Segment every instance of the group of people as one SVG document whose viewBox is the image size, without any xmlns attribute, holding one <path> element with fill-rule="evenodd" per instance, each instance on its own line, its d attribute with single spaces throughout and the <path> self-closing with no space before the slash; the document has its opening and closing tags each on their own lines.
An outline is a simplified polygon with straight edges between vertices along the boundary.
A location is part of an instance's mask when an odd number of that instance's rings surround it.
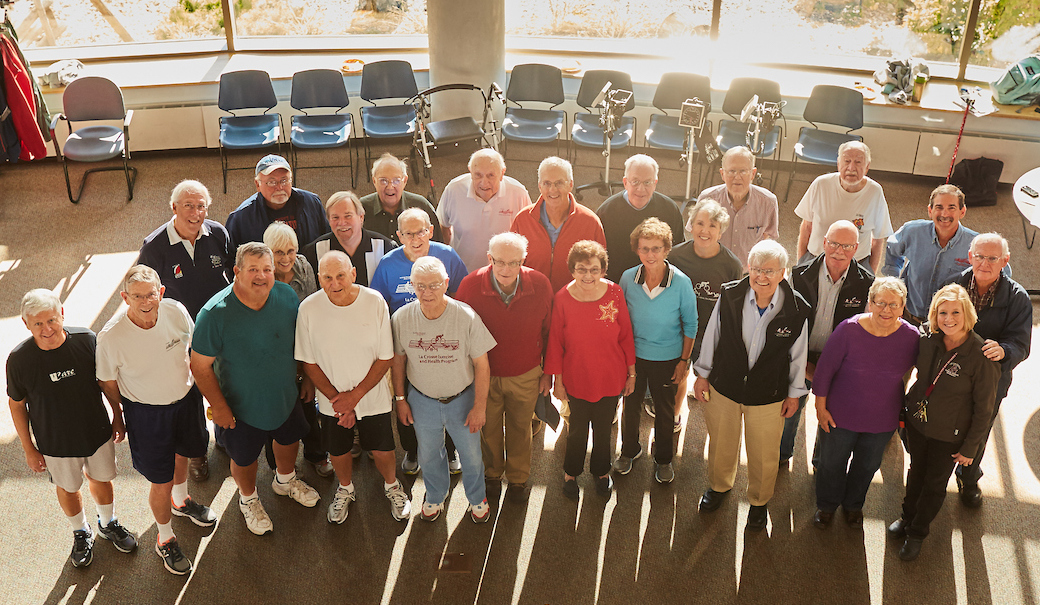
<svg viewBox="0 0 1040 605">
<path fill-rule="evenodd" d="M 1007 242 L 997 234 L 978 235 L 959 224 L 965 213 L 963 196 L 954 186 L 937 187 L 928 204 L 929 221 L 912 221 L 893 233 L 882 188 L 868 177 L 869 148 L 854 142 L 839 150 L 838 172 L 816 178 L 799 205 L 798 262 L 788 274 L 789 254 L 779 242 L 777 199 L 755 183 L 755 155 L 741 146 L 723 155 L 719 184 L 683 208 L 657 191 L 658 165 L 649 155 L 634 155 L 625 162 L 624 189 L 593 211 L 575 201 L 572 165 L 557 156 L 541 161 L 535 202 L 493 149 L 475 151 L 464 174 L 447 184 L 438 206 L 407 190 L 407 164 L 387 153 L 372 164 L 373 195 L 336 192 L 326 201 L 293 186 L 291 168 L 282 156 L 267 155 L 255 166 L 256 193 L 230 214 L 224 226 L 207 218 L 210 192 L 198 181 L 179 182 L 171 194 L 172 219 L 148 235 L 120 290 L 126 305 L 98 332 L 63 325 L 62 302 L 48 289 L 28 292 L 20 313 L 32 336 L 10 352 L 7 368 L 11 413 L 30 469 L 49 472 L 74 533 L 73 566 L 90 564 L 96 535 L 128 553 L 138 545 L 114 513 L 115 444 L 128 437 L 133 465 L 151 484 L 149 503 L 158 528 L 155 550 L 170 573 L 185 574 L 193 568 L 171 529 L 173 515 L 209 527 L 217 515 L 188 495 L 187 478 L 207 478 L 208 413 L 218 446 L 229 458 L 245 526 L 258 536 L 274 530 L 255 485 L 262 451 L 273 471 L 272 491 L 311 508 L 322 496 L 296 474 L 299 449 L 320 477 L 337 476 L 326 518 L 343 524 L 355 499 L 353 462 L 368 451 L 395 520 L 411 518 L 411 496 L 397 477 L 396 442 L 404 451 L 401 472 L 424 475 L 425 495 L 418 517 L 432 522 L 442 514 L 453 474 L 461 474 L 472 521 L 490 519 L 489 489 L 519 503 L 528 499 L 536 405 L 554 393 L 568 424 L 561 488 L 568 497 L 579 498 L 591 430 L 588 468 L 596 491 L 607 496 L 648 450 L 656 482 L 669 484 L 686 395 L 701 403 L 708 430 L 708 488 L 699 501 L 702 513 L 718 509 L 735 484 L 742 434 L 748 456 L 748 530 L 764 529 L 778 471 L 791 459 L 808 391 L 814 391 L 819 429 L 813 460 L 817 473 L 815 526 L 827 528 L 840 505 L 848 524 L 861 528 L 866 491 L 897 426 L 912 457 L 902 515 L 888 530 L 905 540 L 900 557 L 916 558 L 955 466 L 964 503 L 981 504 L 979 464 L 997 408 L 1009 389 L 1012 369 L 1028 355 L 1033 311 L 1024 289 L 1009 278 Z M 97 530 L 86 519 L 79 491 L 85 475 L 97 508 Z M 640 442 L 642 410 L 655 417 L 652 443 Z M 621 452 L 615 457 L 610 434 L 620 403 Z M 905 397 L 904 377 L 916 365 L 918 378 Z M 885 255 L 887 277 L 873 277 Z"/>
</svg>

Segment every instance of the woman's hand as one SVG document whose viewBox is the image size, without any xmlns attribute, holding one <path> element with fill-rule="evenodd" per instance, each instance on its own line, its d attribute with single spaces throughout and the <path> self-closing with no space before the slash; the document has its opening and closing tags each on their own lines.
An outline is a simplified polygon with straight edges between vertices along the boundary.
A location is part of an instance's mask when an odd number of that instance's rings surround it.
<svg viewBox="0 0 1040 605">
<path fill-rule="evenodd" d="M 685 360 L 680 359 L 677 363 L 671 379 L 672 383 L 677 385 L 681 383 L 685 380 L 689 372 L 691 360 Z"/>
<path fill-rule="evenodd" d="M 636 377 L 633 375 L 629 375 L 626 379 L 623 396 L 631 395 L 634 391 L 635 387 L 635 383 Z"/>
<path fill-rule="evenodd" d="M 554 381 L 553 396 L 554 394 L 555 398 L 561 401 L 567 401 L 568 397 L 562 379 L 558 375 Z"/>
</svg>

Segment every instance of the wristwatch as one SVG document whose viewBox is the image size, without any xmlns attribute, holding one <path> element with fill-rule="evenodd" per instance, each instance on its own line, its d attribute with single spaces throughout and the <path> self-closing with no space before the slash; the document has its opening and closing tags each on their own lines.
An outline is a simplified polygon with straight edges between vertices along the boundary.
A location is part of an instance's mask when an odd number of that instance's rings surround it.
<svg viewBox="0 0 1040 605">
<path fill-rule="evenodd" d="M 394 396 L 394 401 L 403 401 L 407 398 L 405 396 L 401 395 L 396 395 L 398 396 Z"/>
</svg>

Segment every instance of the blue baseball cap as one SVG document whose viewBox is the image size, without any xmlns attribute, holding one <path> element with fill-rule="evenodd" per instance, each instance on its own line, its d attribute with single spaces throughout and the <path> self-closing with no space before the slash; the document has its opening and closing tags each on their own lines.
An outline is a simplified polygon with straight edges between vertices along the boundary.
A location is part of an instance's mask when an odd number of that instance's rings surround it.
<svg viewBox="0 0 1040 605">
<path fill-rule="evenodd" d="M 279 155 L 271 154 L 264 157 L 257 163 L 255 171 L 255 176 L 264 175 L 268 175 L 276 169 L 283 168 L 291 173 L 291 168 L 286 159 Z"/>
</svg>

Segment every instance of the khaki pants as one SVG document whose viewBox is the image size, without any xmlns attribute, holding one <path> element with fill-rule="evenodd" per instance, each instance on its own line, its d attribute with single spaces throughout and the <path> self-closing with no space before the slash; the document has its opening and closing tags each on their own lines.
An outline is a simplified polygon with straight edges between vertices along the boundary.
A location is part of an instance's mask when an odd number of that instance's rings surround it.
<svg viewBox="0 0 1040 605">
<path fill-rule="evenodd" d="M 492 377 L 486 406 L 486 423 L 481 432 L 481 446 L 486 478 L 494 479 L 504 476 L 509 483 L 524 484 L 530 476 L 532 449 L 532 419 L 538 395 L 538 386 L 542 373 L 541 368 L 537 366 L 531 370 L 516 377 Z"/>
<path fill-rule="evenodd" d="M 782 401 L 765 405 L 747 406 L 739 404 L 719 393 L 711 386 L 709 402 L 703 408 L 709 437 L 708 460 L 708 476 L 711 489 L 718 492 L 726 492 L 733 488 L 740 456 L 741 430 L 743 424 L 748 463 L 748 498 L 751 505 L 759 506 L 767 504 L 774 492 L 779 460 L 779 448 L 785 422 L 781 414 Z"/>
</svg>

